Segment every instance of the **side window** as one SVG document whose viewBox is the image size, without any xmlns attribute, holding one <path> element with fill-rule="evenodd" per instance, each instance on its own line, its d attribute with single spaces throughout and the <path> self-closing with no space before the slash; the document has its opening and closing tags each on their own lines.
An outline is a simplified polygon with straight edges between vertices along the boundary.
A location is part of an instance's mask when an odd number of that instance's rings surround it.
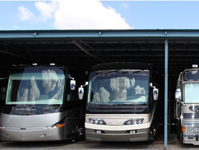
<svg viewBox="0 0 199 150">
<path fill-rule="evenodd" d="M 0 80 L 0 111 L 3 105 L 4 107 L 5 103 L 6 97 L 7 83 L 9 81 L 6 79 L 4 80 Z"/>
<path fill-rule="evenodd" d="M 6 97 L 6 87 L 1 87 L 0 95 L 0 99 L 1 101 L 5 101 Z"/>
<path fill-rule="evenodd" d="M 67 101 L 72 101 L 72 94 L 68 93 L 67 94 Z"/>
</svg>

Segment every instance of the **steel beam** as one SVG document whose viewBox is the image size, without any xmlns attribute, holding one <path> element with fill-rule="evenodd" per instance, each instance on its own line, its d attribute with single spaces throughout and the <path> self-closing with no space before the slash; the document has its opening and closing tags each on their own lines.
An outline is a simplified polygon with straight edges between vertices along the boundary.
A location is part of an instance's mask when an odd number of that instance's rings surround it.
<svg viewBox="0 0 199 150">
<path fill-rule="evenodd" d="M 97 58 L 99 57 L 94 54 L 92 54 L 91 50 L 92 48 L 86 44 L 85 45 L 82 41 L 80 44 L 80 41 L 77 41 L 73 40 L 72 42 L 84 52 L 88 55 L 101 62 L 104 62 L 99 58 Z M 83 43 L 84 45 L 85 46 L 82 45 Z M 85 48 L 86 45 L 87 48 Z"/>
<path fill-rule="evenodd" d="M 15 40 L 24 39 L 28 40 L 29 39 L 35 40 L 42 39 L 59 39 L 59 38 L 63 40 L 63 39 L 67 40 L 76 39 L 93 39 L 91 40 L 99 39 L 104 40 L 116 38 L 124 40 L 123 38 L 128 39 L 133 39 L 133 38 L 138 40 L 143 39 L 160 39 L 165 40 L 165 38 L 170 39 L 181 40 L 179 39 L 186 40 L 192 38 L 192 39 L 197 40 L 199 39 L 199 30 L 195 29 L 196 30 L 182 30 L 184 29 L 178 30 L 166 29 L 142 30 L 136 30 L 132 29 L 126 30 L 103 30 L 96 29 L 98 30 L 0 30 L 0 40 L 5 39 L 11 39 Z"/>
<path fill-rule="evenodd" d="M 165 43 L 165 75 L 164 73 L 165 78 L 164 83 L 165 83 L 164 94 L 164 150 L 168 149 L 167 148 L 167 146 L 168 140 L 167 142 L 168 136 L 168 130 L 167 132 L 168 124 L 168 41 L 166 38 Z"/>
</svg>

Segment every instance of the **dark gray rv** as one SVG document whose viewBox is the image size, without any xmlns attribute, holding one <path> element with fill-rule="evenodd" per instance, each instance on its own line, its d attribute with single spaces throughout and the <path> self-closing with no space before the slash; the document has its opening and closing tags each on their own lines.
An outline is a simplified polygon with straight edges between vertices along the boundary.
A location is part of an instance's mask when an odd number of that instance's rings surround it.
<svg viewBox="0 0 199 150">
<path fill-rule="evenodd" d="M 185 69 L 182 73 L 181 72 L 177 81 L 177 86 L 175 96 L 176 101 L 175 104 L 175 117 L 177 120 L 177 130 L 178 138 L 182 143 L 186 144 L 190 144 L 199 145 L 199 69 L 197 65 L 193 65 L 193 68 L 189 69 Z"/>
<path fill-rule="evenodd" d="M 86 111 L 85 124 L 86 136 L 86 140 L 95 141 L 153 141 L 154 137 L 156 133 L 156 121 L 154 117 L 156 109 L 158 96 L 158 90 L 154 85 L 154 79 L 152 75 L 152 67 L 150 64 L 136 63 L 108 63 L 106 64 L 97 65 L 91 68 L 89 76 L 89 80 L 87 100 Z"/>
<path fill-rule="evenodd" d="M 84 102 L 78 99 L 77 89 L 75 90 L 76 81 L 70 76 L 67 69 L 63 67 L 49 66 L 31 66 L 27 67 L 17 67 L 13 68 L 10 74 L 8 83 L 5 106 L 3 108 L 1 114 L 0 128 L 1 132 L 1 140 L 6 141 L 51 141 L 58 140 L 75 139 L 80 140 L 84 138 Z"/>
</svg>

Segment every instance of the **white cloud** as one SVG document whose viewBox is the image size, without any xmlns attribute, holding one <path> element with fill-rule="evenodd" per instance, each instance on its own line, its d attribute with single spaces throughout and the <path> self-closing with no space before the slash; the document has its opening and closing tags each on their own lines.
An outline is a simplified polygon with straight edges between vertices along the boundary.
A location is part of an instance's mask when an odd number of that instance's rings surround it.
<svg viewBox="0 0 199 150">
<path fill-rule="evenodd" d="M 135 89 L 135 94 L 146 94 L 146 92 L 144 88 L 145 87 L 136 86 Z"/>
<path fill-rule="evenodd" d="M 55 28 L 79 29 L 90 29 L 88 28 L 97 29 L 129 29 L 130 27 L 126 22 L 122 16 L 118 13 L 112 8 L 111 7 L 107 8 L 102 5 L 102 3 L 96 0 L 77 1 L 65 0 L 67 1 L 60 0 L 59 3 L 59 8 L 55 13 L 54 24 Z"/>
<path fill-rule="evenodd" d="M 54 14 L 56 10 L 58 5 L 57 4 L 59 3 L 55 2 L 48 3 L 46 2 L 37 2 L 36 1 L 35 6 L 40 13 L 40 17 L 39 15 L 38 20 L 43 21 L 47 21 L 47 19 L 53 18 L 53 14 Z"/>
<path fill-rule="evenodd" d="M 111 78 L 110 86 L 113 92 L 114 91 L 121 92 L 135 85 L 135 79 L 133 78 L 132 80 L 126 77 L 118 77 L 116 78 Z"/>
<path fill-rule="evenodd" d="M 27 101 L 28 100 L 28 96 L 29 92 L 28 88 L 23 88 L 22 90 L 22 94 L 21 98 L 19 92 L 18 95 L 18 99 L 20 99 L 20 101 Z"/>
<path fill-rule="evenodd" d="M 36 80 L 35 82 L 35 77 L 34 75 L 31 79 L 30 84 L 31 85 L 29 97 L 29 101 L 34 101 L 39 98 L 40 94 L 40 90 L 39 89 Z"/>
<path fill-rule="evenodd" d="M 132 86 L 134 86 L 135 82 L 135 81 L 128 79 L 130 78 L 124 77 L 118 77 L 116 78 L 111 78 L 110 86 L 112 90 L 113 92 L 114 90 L 114 97 L 115 101 L 117 99 L 121 99 L 126 100 L 127 94 L 127 89 L 131 87 Z M 134 77 L 133 79 L 135 80 Z"/>
<path fill-rule="evenodd" d="M 32 21 L 31 22 L 36 20 L 36 16 L 31 12 L 32 11 L 28 9 L 23 6 L 19 6 L 21 7 L 18 7 L 18 15 L 19 19 L 24 21 L 28 20 Z"/>
<path fill-rule="evenodd" d="M 102 88 L 101 86 L 100 91 L 101 102 L 105 103 L 109 102 L 110 93 L 103 87 Z"/>
<path fill-rule="evenodd" d="M 98 93 L 98 92 L 94 94 L 93 104 L 94 103 L 107 103 L 111 100 L 109 100 L 110 94 L 104 87 L 101 87 L 99 90 L 100 93 Z"/>
<path fill-rule="evenodd" d="M 108 8 L 104 7 L 100 1 L 98 0 L 56 0 L 58 1 L 44 2 L 36 2 L 35 5 L 40 14 L 40 15 L 36 17 L 38 22 L 39 21 L 48 21 L 48 19 L 53 19 L 53 24 L 54 28 L 59 29 L 131 29 L 131 28 L 125 20 L 120 14 L 116 12 L 116 10 L 110 7 Z M 20 16 L 21 20 L 27 20 L 31 18 L 34 18 L 34 14 L 28 9 L 24 7 L 20 7 L 20 11 L 25 13 L 20 13 Z"/>
<path fill-rule="evenodd" d="M 45 90 L 46 95 L 48 92 L 49 94 L 49 92 L 54 90 L 56 86 L 57 80 L 58 82 L 58 77 L 55 71 L 53 70 L 42 70 L 42 74 L 43 86 Z"/>
</svg>

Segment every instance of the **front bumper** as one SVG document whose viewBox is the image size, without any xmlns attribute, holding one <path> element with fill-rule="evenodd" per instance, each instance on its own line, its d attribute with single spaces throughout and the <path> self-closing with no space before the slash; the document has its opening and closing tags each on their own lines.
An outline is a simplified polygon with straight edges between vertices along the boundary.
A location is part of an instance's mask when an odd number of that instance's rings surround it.
<svg viewBox="0 0 199 150">
<path fill-rule="evenodd" d="M 44 128 L 34 128 L 26 130 L 13 129 L 5 128 L 0 130 L 1 136 L 1 140 L 4 141 L 52 141 L 63 140 L 64 138 L 64 131 L 63 127 L 61 128 L 54 128 L 50 129 Z"/>
<path fill-rule="evenodd" d="M 184 144 L 188 144 L 199 145 L 199 134 L 189 133 L 185 134 L 183 134 L 183 142 Z"/>
<path fill-rule="evenodd" d="M 122 131 L 113 131 L 105 130 L 87 129 L 86 127 L 86 140 L 93 141 L 125 141 L 129 142 L 138 141 L 148 141 L 149 139 L 149 128 L 144 129 L 140 129 L 136 130 L 137 129 Z M 101 130 L 101 134 L 100 132 Z"/>
<path fill-rule="evenodd" d="M 197 119 L 193 119 L 187 118 L 189 119 L 184 119 L 182 120 L 182 124 L 185 128 L 185 131 L 183 133 L 183 138 L 182 142 L 185 144 L 188 144 L 199 145 L 199 120 Z"/>
</svg>

